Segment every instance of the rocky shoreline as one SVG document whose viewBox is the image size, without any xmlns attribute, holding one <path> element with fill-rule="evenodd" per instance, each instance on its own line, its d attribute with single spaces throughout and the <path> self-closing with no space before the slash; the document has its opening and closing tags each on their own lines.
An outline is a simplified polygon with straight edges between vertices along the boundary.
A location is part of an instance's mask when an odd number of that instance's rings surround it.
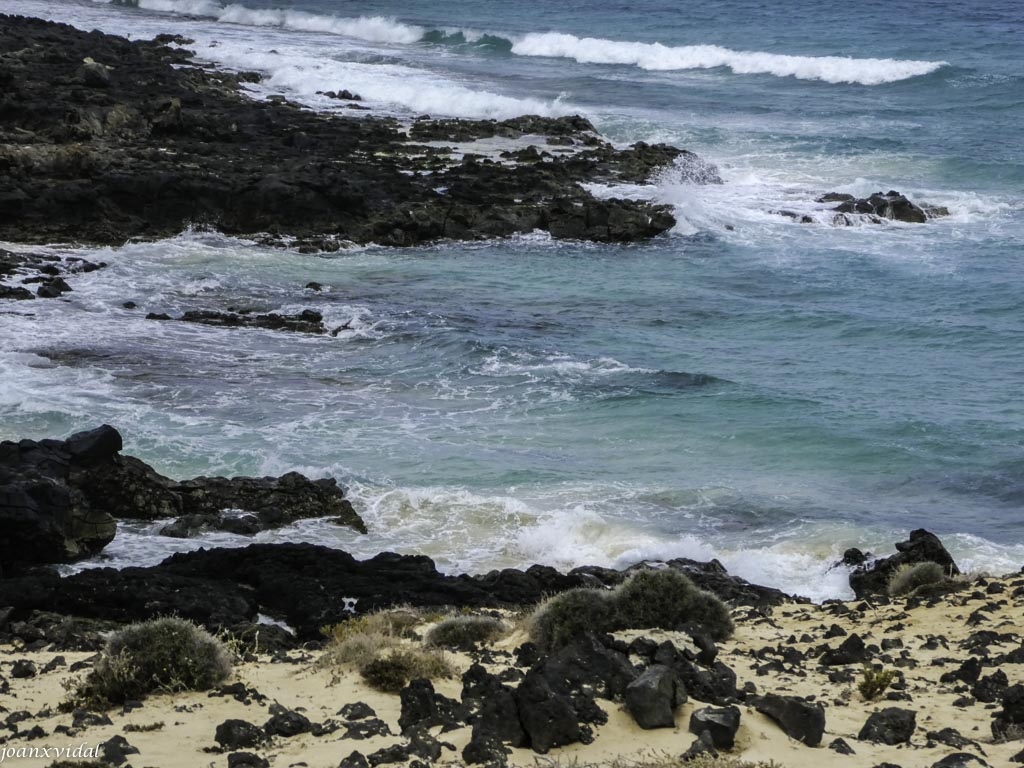
<svg viewBox="0 0 1024 768">
<path fill-rule="evenodd" d="M 0 241 L 120 246 L 128 240 L 169 238 L 190 227 L 206 227 L 308 252 L 335 251 L 347 243 L 410 246 L 442 240 L 479 240 L 544 230 L 554 238 L 611 242 L 643 241 L 668 231 L 676 224 L 671 206 L 642 200 L 597 196 L 586 185 L 644 184 L 667 168 L 680 179 L 699 184 L 722 183 L 716 168 L 690 151 L 663 144 L 611 145 L 586 118 L 525 116 L 503 121 L 418 118 L 404 121 L 373 113 L 341 85 L 333 95 L 349 107 L 345 113 L 319 114 L 276 94 L 260 101 L 245 89 L 262 78 L 258 73 L 212 70 L 198 64 L 187 40 L 165 34 L 152 41 L 136 41 L 47 21 L 0 14 Z M 919 224 L 948 212 L 918 205 L 892 190 L 862 199 L 830 193 L 819 198 L 834 225 L 892 220 Z M 774 213 L 812 224 L 814 219 L 788 210 Z"/>
<path fill-rule="evenodd" d="M 847 567 L 857 600 L 815 604 L 733 577 L 717 562 L 640 563 L 624 571 L 582 566 L 564 574 L 544 565 L 459 576 L 442 575 L 427 557 L 384 553 L 363 562 L 342 551 L 308 544 L 263 544 L 180 553 L 150 568 L 92 568 L 62 577 L 47 564 L 94 555 L 112 538 L 118 517 L 168 520 L 160 535 L 185 535 L 205 527 L 229 526 L 243 533 L 316 515 L 366 530 L 336 482 L 301 477 L 168 480 L 134 457 L 121 455 L 121 435 L 104 426 L 65 439 L 0 443 L 0 525 L 4 570 L 0 583 L 0 688 L 8 699 L 0 747 L 17 750 L 56 737 L 96 735 L 111 756 L 98 765 L 123 764 L 138 748 L 142 765 L 177 765 L 157 758 L 180 733 L 193 733 L 197 751 L 227 754 L 228 766 L 287 764 L 316 755 L 310 765 L 525 764 L 533 752 L 605 763 L 616 754 L 658 765 L 682 765 L 714 755 L 799 766 L 822 760 L 849 766 L 969 768 L 1024 760 L 1024 686 L 1019 684 L 1024 655 L 1024 577 L 963 576 L 937 536 L 916 530 L 887 558 L 849 549 L 837 567 Z M 539 650 L 520 629 L 494 643 L 450 650 L 461 680 L 411 681 L 398 696 L 383 694 L 328 664 L 324 629 L 383 611 L 416 611 L 428 625 L 439 612 L 502 617 L 516 628 L 546 597 L 583 588 L 609 590 L 646 568 L 677 570 L 730 607 L 736 636 L 715 643 L 697 625 L 584 636 L 561 650 Z M 58 712 L 57 681 L 93 665 L 109 633 L 128 624 L 173 614 L 231 639 L 243 657 L 236 682 L 219 693 L 155 696 L 117 713 Z M 897 595 L 891 586 L 898 573 L 924 565 L 938 575 Z M 372 723 L 337 719 L 341 704 L 382 712 Z M 370 739 L 371 750 L 350 749 L 348 739 Z M 877 674 L 885 679 L 878 692 L 862 686 Z M 270 719 L 265 727 L 252 722 L 267 707 Z M 176 725 L 149 730 L 150 721 Z M 214 733 L 212 718 L 227 718 Z M 663 751 L 655 761 L 644 748 Z"/>
<path fill-rule="evenodd" d="M 836 568 L 848 568 L 856 600 L 815 603 L 734 577 L 717 561 L 644 562 L 622 571 L 588 565 L 564 573 L 543 565 L 471 575 L 443 575 L 427 557 L 386 552 L 362 561 L 341 550 L 306 544 L 258 544 L 181 553 L 148 568 L 90 568 L 64 575 L 54 566 L 100 556 L 122 520 L 153 521 L 160 536 L 191 537 L 214 529 L 246 536 L 316 517 L 365 533 L 367 527 L 336 480 L 303 477 L 170 479 L 123 451 L 120 432 L 104 424 L 66 439 L 0 442 L 0 757 L 38 766 L 225 766 L 527 765 L 544 753 L 566 764 L 694 765 L 721 768 L 769 765 L 809 768 L 823 763 L 868 768 L 974 768 L 1024 762 L 1024 576 L 964 575 L 936 535 L 917 529 L 886 558 L 850 549 Z M 557 238 L 613 242 L 649 240 L 675 226 L 671 208 L 647 201 L 597 197 L 586 185 L 643 184 L 668 167 L 695 184 L 721 183 L 717 170 L 691 152 L 666 145 L 614 147 L 581 117 L 477 121 L 419 118 L 405 122 L 372 114 L 340 82 L 333 96 L 360 116 L 317 114 L 278 96 L 256 101 L 246 90 L 260 75 L 204 69 L 180 38 L 134 41 L 39 20 L 0 15 L 0 240 L 121 246 L 128 239 L 162 239 L 195 225 L 309 252 L 334 251 L 349 243 L 409 246 L 441 240 L 476 240 L 542 230 Z M 94 668 L 110 634 L 133 622 L 178 615 L 228 640 L 238 657 L 234 681 L 210 692 L 157 695 L 109 711 L 61 710 L 76 675 Z M 699 625 L 584 633 L 559 650 L 539 649 L 523 626 L 546 598 L 579 589 L 612 590 L 646 569 L 679 572 L 729 607 L 734 637 L 716 642 Z M 456 673 L 435 682 L 413 679 L 391 695 L 371 688 L 352 670 L 333 664 L 325 629 L 397 609 L 414 614 L 417 624 L 403 643 L 415 648 L 443 615 L 485 617 L 510 627 L 502 638 L 446 649 Z M 59 299 L 74 288 L 65 278 L 106 266 L 80 259 L 0 250 L 0 300 Z M 149 315 L 151 320 L 317 334 L 338 334 L 313 310 L 291 315 L 232 308 Z M 942 214 L 892 191 L 862 199 L 831 193 L 818 198 L 836 226 L 894 220 L 918 225 Z M 71 741 L 96 744 L 98 762 L 62 762 L 25 751 Z M 893 580 L 920 567 L 929 579 L 894 592 Z M 777 210 L 781 216 L 812 224 L 806 215 Z"/>
</svg>

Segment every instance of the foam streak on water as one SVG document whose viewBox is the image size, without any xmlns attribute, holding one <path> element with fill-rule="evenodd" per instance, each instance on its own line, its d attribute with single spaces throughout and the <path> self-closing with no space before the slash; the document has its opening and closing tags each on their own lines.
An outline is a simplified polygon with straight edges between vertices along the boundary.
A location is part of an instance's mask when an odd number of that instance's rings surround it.
<svg viewBox="0 0 1024 768">
<path fill-rule="evenodd" d="M 142 0 L 141 9 L 80 1 L 9 0 L 3 8 L 136 37 L 181 33 L 203 61 L 265 74 L 253 96 L 281 93 L 314 109 L 341 109 L 317 91 L 357 90 L 377 114 L 485 117 L 582 112 L 617 143 L 665 141 L 697 152 L 717 167 L 724 184 L 707 184 L 696 166 L 674 166 L 635 186 L 590 185 L 593 194 L 654 200 L 672 206 L 678 223 L 672 234 L 640 247 L 559 242 L 542 233 L 495 242 L 393 250 L 367 247 L 314 257 L 202 232 L 116 249 L 52 249 L 110 263 L 106 270 L 74 277 L 65 300 L 10 303 L 0 308 L 0 439 L 60 436 L 106 421 L 122 429 L 128 449 L 168 475 L 305 473 L 340 478 L 371 529 L 366 537 L 314 520 L 258 536 L 258 541 L 311 540 L 370 556 L 383 549 L 429 554 L 447 573 L 542 563 L 623 566 L 644 558 L 718 558 L 737 575 L 817 598 L 849 594 L 836 560 L 850 545 L 884 554 L 916 526 L 936 530 L 965 569 L 1005 572 L 1024 562 L 1024 414 L 1017 391 L 1024 376 L 1024 276 L 1019 263 L 1024 234 L 1022 22 L 1014 3 L 909 6 L 896 19 L 882 0 L 826 8 L 811 0 L 783 4 L 678 2 L 623 14 L 620 4 L 487 3 L 479 0 L 412 5 L 382 0 L 216 3 L 205 0 Z M 344 330 L 335 339 L 147 321 L 144 313 L 229 308 L 290 311 L 313 308 Z M 863 195 L 890 188 L 951 213 L 922 226 L 860 219 L 836 227 L 823 192 Z M 189 542 L 157 537 L 153 526 L 127 523 L 108 551 L 114 565 L 153 563 L 175 550 L 250 541 L 220 533 Z"/>
</svg>

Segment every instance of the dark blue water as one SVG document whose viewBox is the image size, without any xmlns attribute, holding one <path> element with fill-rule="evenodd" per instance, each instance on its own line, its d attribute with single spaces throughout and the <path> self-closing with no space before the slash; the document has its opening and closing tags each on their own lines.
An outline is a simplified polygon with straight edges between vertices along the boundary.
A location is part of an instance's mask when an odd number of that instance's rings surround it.
<svg viewBox="0 0 1024 768">
<path fill-rule="evenodd" d="M 1024 23 L 1011 2 L 824 5 L 808 2 L 665 3 L 303 2 L 221 7 L 206 0 L 143 0 L 141 10 L 100 3 L 12 0 L 13 9 L 139 36 L 174 30 L 193 38 L 198 55 L 221 65 L 262 69 L 269 77 L 254 95 L 281 92 L 324 110 L 335 106 L 315 91 L 349 87 L 385 113 L 481 117 L 582 112 L 617 142 L 669 140 L 718 164 L 726 184 L 703 188 L 670 170 L 642 187 L 597 191 L 653 198 L 675 205 L 679 225 L 670 237 L 632 247 L 554 243 L 540 235 L 489 244 L 342 251 L 327 258 L 301 256 L 203 234 L 103 253 L 112 268 L 83 278 L 70 303 L 33 307 L 33 315 L 0 315 L 5 378 L 0 391 L 0 437 L 65 434 L 104 419 L 123 427 L 131 450 L 170 474 L 282 472 L 294 468 L 345 479 L 374 531 L 361 540 L 309 523 L 276 536 L 333 543 L 367 554 L 383 548 L 428 552 L 447 568 L 479 569 L 510 563 L 623 563 L 649 556 L 718 556 L 742 575 L 818 596 L 840 593 L 844 579 L 827 565 L 846 546 L 882 547 L 921 524 L 941 533 L 968 567 L 1004 570 L 1024 560 L 1024 412 L 1018 392 L 1024 373 L 1024 288 L 1019 261 L 1024 230 Z M 150 324 L 119 308 L 127 298 L 156 311 L 256 302 L 269 309 L 313 306 L 355 329 L 331 340 Z M 892 188 L 951 212 L 925 225 L 874 224 L 835 228 L 815 197 L 832 190 L 863 194 Z M 111 547 L 119 562 L 150 561 L 182 543 L 126 534 Z M 782 208 L 808 215 L 817 223 L 802 226 L 771 212 Z M 302 292 L 309 279 L 332 286 L 323 295 Z"/>
</svg>

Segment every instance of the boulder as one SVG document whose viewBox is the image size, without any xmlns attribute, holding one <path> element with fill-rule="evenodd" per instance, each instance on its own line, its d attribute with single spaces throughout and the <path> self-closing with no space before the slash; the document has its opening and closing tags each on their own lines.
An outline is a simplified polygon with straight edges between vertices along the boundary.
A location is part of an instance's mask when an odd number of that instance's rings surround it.
<svg viewBox="0 0 1024 768">
<path fill-rule="evenodd" d="M 869 656 L 864 641 L 857 633 L 849 635 L 837 648 L 824 651 L 821 656 L 820 663 L 826 666 L 833 666 L 864 663 Z"/>
<path fill-rule="evenodd" d="M 819 745 L 825 729 L 825 711 L 821 703 L 812 703 L 795 696 L 769 694 L 762 696 L 748 697 L 747 703 L 776 722 L 789 737 L 813 747 Z"/>
<path fill-rule="evenodd" d="M 214 738 L 222 750 L 229 751 L 257 747 L 267 741 L 267 735 L 261 728 L 244 720 L 238 719 L 228 719 L 217 726 Z"/>
<path fill-rule="evenodd" d="M 853 570 L 850 575 L 850 584 L 859 599 L 872 594 L 884 594 L 893 573 L 902 565 L 926 562 L 935 562 L 943 567 L 947 575 L 953 576 L 960 573 L 956 564 L 937 536 L 924 529 L 913 530 L 908 540 L 896 544 L 897 554 L 868 563 Z"/>
<path fill-rule="evenodd" d="M 720 708 L 708 707 L 695 710 L 691 716 L 689 724 L 689 731 L 699 736 L 705 732 L 709 734 L 715 748 L 728 750 L 734 746 L 736 734 L 739 728 L 741 712 L 738 708 L 732 705 Z"/>
<path fill-rule="evenodd" d="M 847 223 L 846 214 L 856 214 L 881 219 L 887 219 L 910 223 L 925 223 L 929 217 L 924 209 L 910 201 L 905 195 L 891 189 L 888 193 L 876 192 L 866 198 L 856 198 L 852 195 L 835 193 L 830 193 L 817 199 L 821 203 L 839 203 L 832 209 L 843 217 L 836 217 L 838 223 Z M 935 208 L 936 216 L 941 213 Z"/>
<path fill-rule="evenodd" d="M 1005 689 L 1001 696 L 1002 708 L 994 714 L 994 718 L 991 728 L 994 739 L 1000 739 L 1007 738 L 1012 729 L 1019 733 L 1024 732 L 1024 684 L 1016 684 Z"/>
<path fill-rule="evenodd" d="M 517 687 L 514 694 L 521 724 L 531 747 L 535 752 L 546 754 L 550 749 L 580 741 L 582 733 L 575 708 L 569 695 L 557 693 L 541 673 L 535 669 L 528 672 L 522 683 Z"/>
<path fill-rule="evenodd" d="M 641 728 L 647 729 L 675 727 L 675 708 L 687 700 L 685 689 L 673 668 L 662 665 L 652 665 L 628 685 L 625 691 L 624 698 L 627 710 Z"/>
<path fill-rule="evenodd" d="M 894 707 L 890 707 L 874 713 L 867 720 L 858 735 L 857 739 L 890 745 L 909 743 L 916 727 L 916 715 L 915 711 Z"/>
</svg>

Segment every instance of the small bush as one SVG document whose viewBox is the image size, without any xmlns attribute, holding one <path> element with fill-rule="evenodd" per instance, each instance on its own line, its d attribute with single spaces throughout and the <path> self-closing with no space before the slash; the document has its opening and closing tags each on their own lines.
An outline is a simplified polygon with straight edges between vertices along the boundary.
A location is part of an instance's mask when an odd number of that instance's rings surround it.
<svg viewBox="0 0 1024 768">
<path fill-rule="evenodd" d="M 563 647 L 587 632 L 604 633 L 612 630 L 613 607 L 609 597 L 610 593 L 601 590 L 581 588 L 567 591 L 551 597 L 539 606 L 529 621 L 529 633 L 532 640 L 543 649 L 550 651 Z"/>
<path fill-rule="evenodd" d="M 337 642 L 342 642 L 349 637 L 372 634 L 385 635 L 397 638 L 414 638 L 413 628 L 424 621 L 423 615 L 410 608 L 394 608 L 354 617 L 325 628 L 322 634 Z"/>
<path fill-rule="evenodd" d="M 613 623 L 616 629 L 632 629 L 659 628 L 671 630 L 690 625 L 698 625 L 714 639 L 721 640 L 732 635 L 733 627 L 727 607 L 717 596 L 697 588 L 687 576 L 673 569 L 645 569 L 637 572 L 616 588 L 611 597 L 614 611 Z"/>
<path fill-rule="evenodd" d="M 489 642 L 499 638 L 507 632 L 506 626 L 498 619 L 488 616 L 459 616 L 446 619 L 435 626 L 429 631 L 426 637 L 426 644 L 430 646 L 449 647 L 465 650 L 469 650 L 479 643 Z"/>
<path fill-rule="evenodd" d="M 378 657 L 365 664 L 359 671 L 368 684 L 377 689 L 386 692 L 397 693 L 413 679 L 422 678 L 433 679 L 451 677 L 455 674 L 454 668 L 440 653 L 409 649 L 402 649 L 385 656 Z"/>
<path fill-rule="evenodd" d="M 226 679 L 232 671 L 232 660 L 224 645 L 206 631 L 190 622 L 179 618 L 161 618 L 132 625 L 111 636 L 94 668 L 71 696 L 83 704 L 105 708 L 129 699 L 138 699 L 154 692 L 174 692 L 188 690 L 208 690 Z"/>
<path fill-rule="evenodd" d="M 922 587 L 942 583 L 946 578 L 943 567 L 936 562 L 920 562 L 922 563 L 900 565 L 892 574 L 888 583 L 888 594 L 893 597 L 911 594 Z"/>
<path fill-rule="evenodd" d="M 896 677 L 896 672 L 892 670 L 878 669 L 876 670 L 869 666 L 865 666 L 862 673 L 862 678 L 858 685 L 858 690 L 862 696 L 866 701 L 870 701 L 883 693 Z"/>
</svg>

